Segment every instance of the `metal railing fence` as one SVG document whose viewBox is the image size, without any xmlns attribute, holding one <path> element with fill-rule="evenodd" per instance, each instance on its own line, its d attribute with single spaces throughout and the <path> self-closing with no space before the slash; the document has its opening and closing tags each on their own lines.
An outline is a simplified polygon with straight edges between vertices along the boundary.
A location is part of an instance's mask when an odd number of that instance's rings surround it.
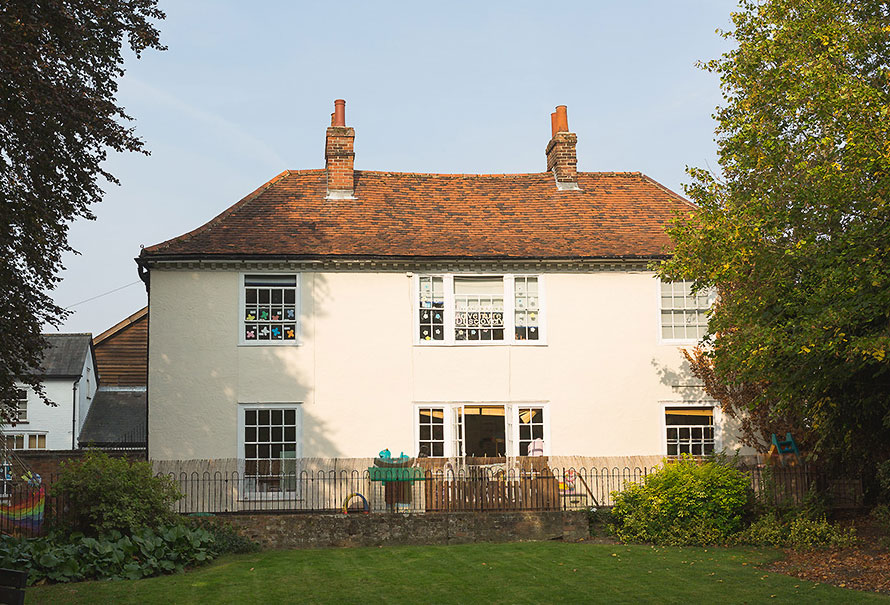
<svg viewBox="0 0 890 605">
<path fill-rule="evenodd" d="M 160 473 L 172 480 L 183 495 L 174 505 L 175 511 L 182 514 L 206 514 L 264 512 L 301 512 L 324 513 L 542 511 L 576 510 L 613 506 L 613 495 L 641 482 L 657 468 L 649 467 L 505 469 L 466 466 L 455 470 L 410 468 L 406 469 L 344 470 L 305 470 L 263 477 L 232 471 Z M 749 477 L 755 497 L 764 504 L 785 507 L 804 504 L 811 493 L 822 495 L 832 509 L 859 508 L 862 504 L 862 482 L 856 477 L 839 477 L 805 465 L 793 467 L 741 467 Z M 37 535 L 73 513 L 68 504 L 51 489 L 56 476 L 50 475 L 39 488 L 22 481 L 0 481 L 0 534 Z"/>
</svg>

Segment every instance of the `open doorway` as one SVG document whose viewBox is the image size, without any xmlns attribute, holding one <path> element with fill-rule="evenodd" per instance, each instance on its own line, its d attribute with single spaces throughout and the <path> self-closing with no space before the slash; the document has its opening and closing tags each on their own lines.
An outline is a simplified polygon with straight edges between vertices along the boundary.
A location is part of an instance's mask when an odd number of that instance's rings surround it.
<svg viewBox="0 0 890 605">
<path fill-rule="evenodd" d="M 473 457 L 505 457 L 507 448 L 504 406 L 478 406 L 464 405 L 463 410 L 464 442 L 464 454 Z"/>
</svg>

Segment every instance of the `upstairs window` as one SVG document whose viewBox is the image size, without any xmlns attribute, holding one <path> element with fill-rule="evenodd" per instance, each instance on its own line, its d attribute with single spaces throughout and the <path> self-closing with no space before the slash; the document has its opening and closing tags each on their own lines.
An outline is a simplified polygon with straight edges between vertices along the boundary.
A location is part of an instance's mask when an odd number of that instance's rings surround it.
<svg viewBox="0 0 890 605">
<path fill-rule="evenodd" d="M 445 336 L 444 317 L 444 300 L 443 277 L 423 276 L 419 278 L 419 323 L 420 339 L 425 341 L 434 340 L 443 341 Z"/>
<path fill-rule="evenodd" d="M 519 275 L 421 275 L 417 280 L 418 321 L 417 326 L 418 342 L 434 344 L 496 344 L 539 343 L 543 340 L 542 327 L 542 307 L 539 276 Z"/>
<path fill-rule="evenodd" d="M 454 296 L 454 339 L 458 341 L 504 341 L 504 279 L 500 277 L 455 277 L 453 278 Z"/>
<path fill-rule="evenodd" d="M 14 404 L 16 408 L 16 411 L 10 420 L 14 423 L 28 423 L 28 408 L 27 406 L 28 402 L 27 391 L 24 389 L 17 389 Z"/>
<path fill-rule="evenodd" d="M 254 344 L 293 344 L 297 342 L 298 320 L 298 284 L 296 275 L 257 274 L 243 276 L 243 286 L 242 325 L 241 339 L 243 343 Z"/>
<path fill-rule="evenodd" d="M 701 291 L 693 295 L 691 291 L 692 281 L 677 281 L 673 282 L 661 282 L 660 286 L 661 332 L 661 337 L 666 340 L 699 340 L 706 334 L 708 325 L 707 313 L 714 301 L 713 292 Z"/>
</svg>

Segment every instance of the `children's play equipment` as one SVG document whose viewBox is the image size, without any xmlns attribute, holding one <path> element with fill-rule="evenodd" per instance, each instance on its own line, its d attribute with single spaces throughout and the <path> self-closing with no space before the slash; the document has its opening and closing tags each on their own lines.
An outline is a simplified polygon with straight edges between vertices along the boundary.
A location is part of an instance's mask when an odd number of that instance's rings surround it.
<svg viewBox="0 0 890 605">
<path fill-rule="evenodd" d="M 768 463 L 774 464 L 778 462 L 783 466 L 793 466 L 800 463 L 800 453 L 796 443 L 789 431 L 784 440 L 779 440 L 776 434 L 772 434 L 771 439 L 771 445 L 769 450 L 765 456 Z"/>
<path fill-rule="evenodd" d="M 345 499 L 343 503 L 342 510 L 344 514 L 348 514 L 349 510 L 349 503 L 355 498 L 360 498 L 363 504 L 363 512 L 367 514 L 370 510 L 369 504 L 367 500 L 361 493 L 353 492 L 348 495 Z"/>
<path fill-rule="evenodd" d="M 411 485 L 416 481 L 423 481 L 425 477 L 423 469 L 413 466 L 415 459 L 402 453 L 398 458 L 392 458 L 389 449 L 384 449 L 378 455 L 374 462 L 375 466 L 368 468 L 370 481 L 381 482 L 384 488 L 384 499 L 389 511 L 408 509 L 412 501 Z"/>
</svg>

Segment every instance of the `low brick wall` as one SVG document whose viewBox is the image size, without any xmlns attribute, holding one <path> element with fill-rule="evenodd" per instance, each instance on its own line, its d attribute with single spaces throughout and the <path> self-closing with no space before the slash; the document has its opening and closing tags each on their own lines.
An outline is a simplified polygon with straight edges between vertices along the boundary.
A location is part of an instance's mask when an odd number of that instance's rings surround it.
<svg viewBox="0 0 890 605">
<path fill-rule="evenodd" d="M 499 512 L 465 513 L 387 514 L 372 514 L 352 513 L 347 515 L 291 514 L 234 514 L 221 517 L 243 531 L 245 535 L 269 548 L 278 549 L 396 545 L 419 545 L 548 540 L 557 539 L 571 541 L 583 539 L 589 535 L 587 517 L 585 511 L 560 511 L 556 512 Z"/>
</svg>

